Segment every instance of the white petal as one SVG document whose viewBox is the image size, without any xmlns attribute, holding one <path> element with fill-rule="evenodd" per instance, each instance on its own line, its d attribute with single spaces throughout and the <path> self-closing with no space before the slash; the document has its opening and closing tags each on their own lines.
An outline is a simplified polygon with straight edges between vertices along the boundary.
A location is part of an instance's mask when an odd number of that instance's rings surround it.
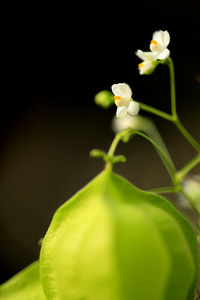
<svg viewBox="0 0 200 300">
<path fill-rule="evenodd" d="M 139 74 L 142 75 L 144 74 L 143 67 L 141 68 L 139 68 Z"/>
<path fill-rule="evenodd" d="M 124 96 L 126 97 L 121 97 L 121 100 L 115 100 L 116 107 L 117 106 L 119 107 L 126 106 L 128 107 L 130 101 L 130 97 Z"/>
<path fill-rule="evenodd" d="M 164 31 L 164 44 L 166 48 L 169 44 L 170 40 L 170 36 L 168 32 L 169 31 Z"/>
<path fill-rule="evenodd" d="M 148 60 L 152 60 L 153 61 L 157 59 L 157 54 L 156 52 L 152 52 L 150 51 L 144 52 L 140 50 L 139 49 L 136 53 L 136 54 L 140 59 L 144 61 Z"/>
<path fill-rule="evenodd" d="M 132 94 L 131 88 L 130 88 L 128 84 L 124 83 L 118 83 L 120 84 L 116 84 L 112 85 L 111 90 L 112 88 L 113 93 L 117 96 L 123 97 L 127 97 L 131 98 Z"/>
<path fill-rule="evenodd" d="M 160 30 L 155 32 L 154 33 L 152 39 L 155 40 L 164 47 L 167 47 L 170 41 L 170 36 L 168 32 L 169 31 L 164 31 Z"/>
<path fill-rule="evenodd" d="M 142 67 L 139 68 L 140 74 L 141 75 L 145 74 L 146 73 L 150 70 L 154 68 L 154 66 L 151 60 L 146 60 L 146 61 L 142 63 Z"/>
<path fill-rule="evenodd" d="M 118 107 L 116 113 L 116 115 L 119 119 L 120 118 L 126 117 L 125 116 L 127 113 L 128 108 L 125 106 L 123 107 Z"/>
<path fill-rule="evenodd" d="M 137 52 L 135 53 L 141 60 L 145 61 L 147 58 L 145 52 L 144 52 L 141 50 L 137 50 Z"/>
<path fill-rule="evenodd" d="M 113 84 L 111 87 L 111 89 L 114 95 L 120 96 L 117 94 L 118 90 L 118 84 Z"/>
<path fill-rule="evenodd" d="M 126 97 L 127 97 L 131 98 L 132 96 L 132 91 L 129 85 L 125 83 L 123 85 L 123 89 L 125 92 Z"/>
<path fill-rule="evenodd" d="M 163 31 L 161 30 L 154 32 L 152 38 L 152 39 L 156 41 L 160 44 L 163 45 L 164 41 L 163 36 Z"/>
<path fill-rule="evenodd" d="M 138 115 L 139 116 L 134 116 L 134 117 L 128 114 L 122 119 L 123 118 L 118 118 L 114 117 L 112 121 L 112 128 L 115 133 L 117 133 L 123 130 L 130 128 L 137 130 L 141 130 L 141 124 L 143 124 L 143 119 L 142 117 Z"/>
<path fill-rule="evenodd" d="M 134 116 L 137 115 L 140 109 L 138 103 L 137 103 L 134 101 L 130 101 L 128 108 L 128 112 L 129 114 Z"/>
<path fill-rule="evenodd" d="M 150 52 L 145 52 L 147 59 L 148 60 L 154 61 L 157 60 L 157 56 L 158 56 L 156 52 L 152 52 L 148 51 Z"/>
<path fill-rule="evenodd" d="M 168 49 L 165 49 L 165 50 L 161 52 L 158 56 L 158 59 L 161 60 L 166 59 L 168 56 L 169 58 L 170 52 Z"/>
<path fill-rule="evenodd" d="M 158 54 L 157 57 L 165 48 L 162 44 L 158 43 L 156 46 L 154 43 L 151 43 L 150 46 L 150 50 L 154 52 L 152 53 L 157 53 Z"/>
</svg>

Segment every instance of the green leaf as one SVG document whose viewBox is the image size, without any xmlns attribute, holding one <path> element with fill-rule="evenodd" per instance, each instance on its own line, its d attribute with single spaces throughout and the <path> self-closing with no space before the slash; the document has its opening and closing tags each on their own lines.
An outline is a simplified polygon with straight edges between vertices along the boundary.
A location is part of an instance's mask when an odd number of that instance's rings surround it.
<svg viewBox="0 0 200 300">
<path fill-rule="evenodd" d="M 10 279 L 6 282 L 0 286 L 0 299 L 5 300 L 44 300 L 46 299 L 43 292 L 40 282 L 39 273 L 39 263 L 40 262 L 36 261 Z"/>
<path fill-rule="evenodd" d="M 139 190 L 123 178 L 109 171 L 104 171 L 56 211 L 43 243 L 40 260 L 41 272 L 41 280 L 45 294 L 48 300 L 66 299 L 75 300 L 79 299 L 112 300 L 128 300 L 133 299 L 142 300 L 146 299 L 159 300 L 189 300 L 194 299 L 195 291 L 197 286 L 199 269 L 198 248 L 196 236 L 191 226 L 181 214 L 165 199 L 157 195 Z"/>
</svg>

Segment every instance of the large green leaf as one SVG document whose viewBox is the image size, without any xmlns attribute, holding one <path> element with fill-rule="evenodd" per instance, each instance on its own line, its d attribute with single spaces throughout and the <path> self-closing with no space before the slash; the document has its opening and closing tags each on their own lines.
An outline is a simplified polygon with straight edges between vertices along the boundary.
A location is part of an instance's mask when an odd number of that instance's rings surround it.
<svg viewBox="0 0 200 300">
<path fill-rule="evenodd" d="M 0 286 L 0 299 L 5 300 L 45 300 L 46 298 L 44 295 L 40 282 L 39 273 L 39 263 L 40 262 L 36 261 L 20 272 L 13 277 L 9 280 Z"/>
<path fill-rule="evenodd" d="M 198 278 L 198 248 L 195 233 L 190 225 L 167 200 L 154 194 L 145 192 L 138 189 L 121 177 L 109 171 L 104 171 L 61 207 L 56 212 L 44 240 L 41 253 L 41 280 L 47 299 L 52 300 L 103 300 L 190 300 L 194 299 Z"/>
</svg>

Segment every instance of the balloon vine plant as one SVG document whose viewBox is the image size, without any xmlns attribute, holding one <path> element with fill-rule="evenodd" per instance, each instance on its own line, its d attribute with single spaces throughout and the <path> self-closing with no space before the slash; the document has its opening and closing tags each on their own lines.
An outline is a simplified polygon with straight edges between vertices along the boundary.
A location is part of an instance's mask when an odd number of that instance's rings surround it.
<svg viewBox="0 0 200 300">
<path fill-rule="evenodd" d="M 85 300 L 194 300 L 196 295 L 199 275 L 199 257 L 198 244 L 200 224 L 200 183 L 198 178 L 192 181 L 185 179 L 187 174 L 200 163 L 200 145 L 185 128 L 179 118 L 176 107 L 174 66 L 168 48 L 170 37 L 168 31 L 155 31 L 150 44 L 150 51 L 146 52 L 139 50 L 135 53 L 142 61 L 138 66 L 140 74 L 150 75 L 160 63 L 169 67 L 171 96 L 171 114 L 167 113 L 133 99 L 130 85 L 122 83 L 112 85 L 112 92 L 102 91 L 95 96 L 95 102 L 103 107 L 108 107 L 115 102 L 117 109 L 113 127 L 117 133 L 107 153 L 98 149 L 91 150 L 91 156 L 102 158 L 105 162 L 104 170 L 56 211 L 48 230 L 42 242 L 40 258 L 0 287 L 0 299 L 14 299 Z M 172 186 L 160 188 L 146 192 L 139 189 L 113 171 L 114 164 L 127 161 L 123 155 L 114 155 L 120 141 L 128 142 L 133 135 L 138 135 L 148 140 L 156 149 L 167 169 L 171 178 Z M 141 109 L 173 123 L 196 151 L 196 156 L 181 169 L 177 170 L 163 141 L 154 125 L 149 119 L 138 115 Z M 183 195 L 198 216 L 198 223 L 192 225 L 169 201 L 158 194 L 177 192 Z"/>
</svg>

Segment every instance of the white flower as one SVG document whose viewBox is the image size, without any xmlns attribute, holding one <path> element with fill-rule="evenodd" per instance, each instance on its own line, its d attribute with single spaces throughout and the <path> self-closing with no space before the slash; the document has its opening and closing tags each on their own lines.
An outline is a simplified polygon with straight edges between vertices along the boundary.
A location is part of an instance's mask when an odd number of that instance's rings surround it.
<svg viewBox="0 0 200 300">
<path fill-rule="evenodd" d="M 196 175 L 191 177 L 188 176 L 183 182 L 183 191 L 185 192 L 185 196 L 181 195 L 183 194 L 178 195 L 178 197 L 177 201 L 185 208 L 190 208 L 192 207 L 191 204 L 197 208 L 200 212 L 200 175 Z"/>
<path fill-rule="evenodd" d="M 116 84 L 112 85 L 111 89 L 115 96 L 114 97 L 115 103 L 117 107 L 117 111 L 116 114 L 118 118 L 124 118 L 127 113 L 127 112 L 131 115 L 137 115 L 139 111 L 139 106 L 136 102 L 132 100 L 132 93 L 131 89 L 128 84 L 124 83 L 118 83 L 120 84 Z"/>
<path fill-rule="evenodd" d="M 153 36 L 150 45 L 150 50 L 152 50 L 148 52 L 144 52 L 141 50 L 137 50 L 136 54 L 143 62 L 138 65 L 138 67 L 140 75 L 145 74 L 151 74 L 154 70 L 159 62 L 156 60 L 161 60 L 165 59 L 170 56 L 170 52 L 167 48 L 168 45 L 170 41 L 170 36 L 168 32 L 169 31 L 164 31 L 160 30 L 155 32 L 154 31 Z"/>
<path fill-rule="evenodd" d="M 128 114 L 122 119 L 114 117 L 112 123 L 112 128 L 115 133 L 121 132 L 122 130 L 129 129 L 129 128 L 132 129 L 140 131 L 142 131 L 146 130 L 146 129 L 149 124 L 145 124 L 147 123 L 145 118 L 139 115 L 133 117 Z"/>
<path fill-rule="evenodd" d="M 189 195 L 191 200 L 192 200 L 193 204 L 195 204 L 199 209 L 200 211 L 200 178 L 199 176 L 199 180 L 197 176 L 197 178 L 194 178 L 194 180 L 191 179 L 185 180 L 183 187 L 185 193 Z"/>
<path fill-rule="evenodd" d="M 161 60 L 165 59 L 170 56 L 170 52 L 167 48 L 167 47 L 169 44 L 170 40 L 170 36 L 168 32 L 169 31 L 164 31 L 160 30 L 155 32 L 154 31 L 153 36 L 150 45 L 150 50 L 155 53 L 156 53 L 157 57 L 157 59 Z"/>
<path fill-rule="evenodd" d="M 140 75 L 147 74 L 151 74 L 155 68 L 157 64 L 155 62 L 157 59 L 157 54 L 149 51 L 150 52 L 144 52 L 141 50 L 137 50 L 136 54 L 143 62 L 138 65 L 138 67 Z"/>
</svg>

